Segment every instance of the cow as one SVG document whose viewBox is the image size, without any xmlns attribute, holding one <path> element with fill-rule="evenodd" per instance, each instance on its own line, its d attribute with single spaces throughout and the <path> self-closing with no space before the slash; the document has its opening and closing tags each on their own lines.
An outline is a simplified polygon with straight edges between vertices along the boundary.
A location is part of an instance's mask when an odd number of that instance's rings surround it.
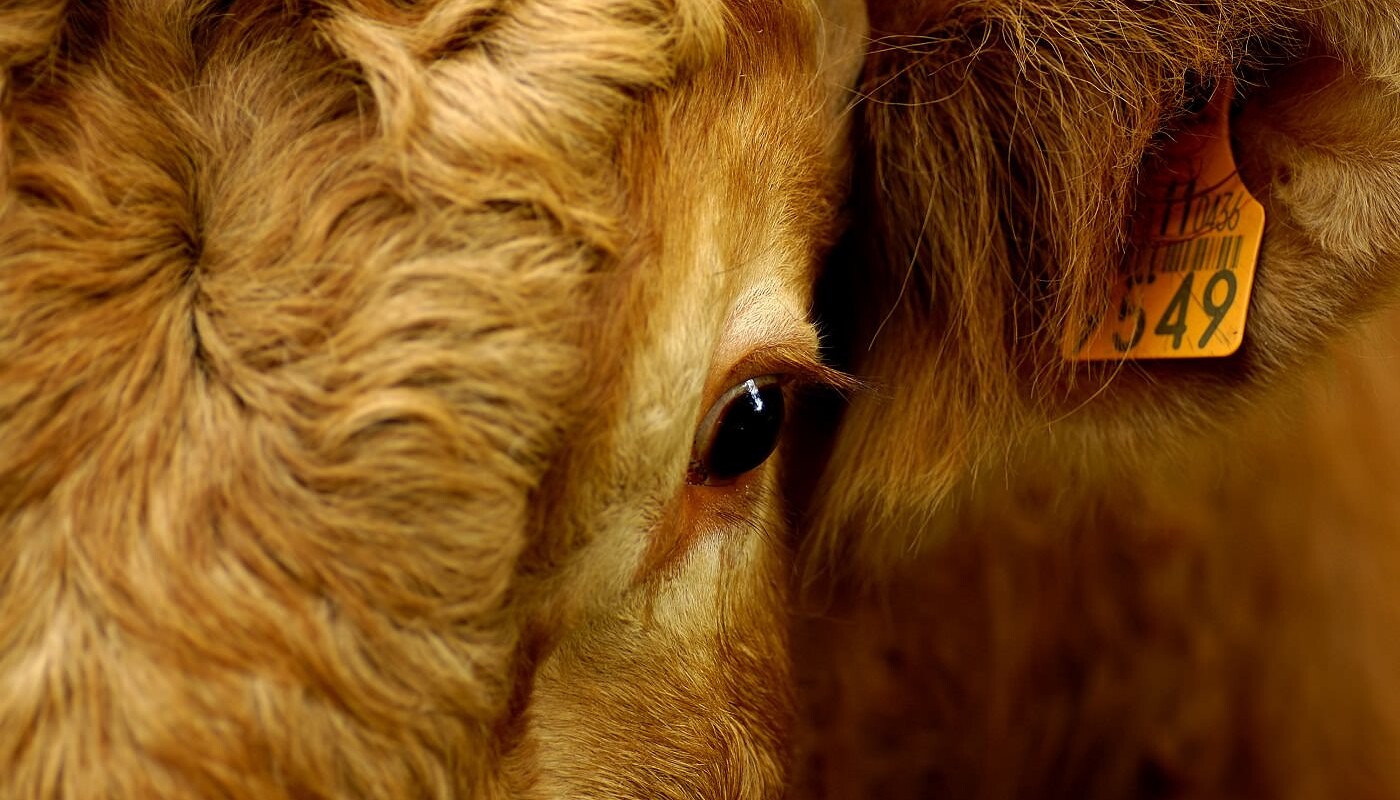
<svg viewBox="0 0 1400 800">
<path fill-rule="evenodd" d="M 98 3 L 20 0 L 0 8 L 0 797 L 13 798 L 762 798 L 784 791 L 794 707 L 788 648 L 789 514 L 779 492 L 783 419 L 809 394 L 850 383 L 823 363 L 810 308 L 815 274 L 840 225 L 848 157 L 849 92 L 863 53 L 864 9 L 852 2 L 682 0 L 114 0 Z"/>
<path fill-rule="evenodd" d="M 801 490 L 808 617 L 795 638 L 806 720 L 801 788 L 805 797 L 1144 797 L 1395 798 L 1400 790 L 1400 537 L 1400 306 L 1400 8 L 1387 2 L 926 0 L 870 4 L 871 45 L 860 81 L 849 235 L 833 254 L 815 304 L 837 362 L 868 386 L 828 417 L 835 439 Z M 1182 181 L 1162 182 L 1192 140 L 1235 162 L 1229 213 L 1192 210 L 1192 224 L 1235 226 L 1246 192 L 1262 213 L 1246 323 L 1235 351 L 1168 358 L 1210 341 L 1210 324 L 1244 294 L 1243 260 L 1176 265 L 1168 248 L 1192 241 L 1213 259 L 1225 251 L 1209 236 L 1152 239 L 1184 224 Z M 1179 286 L 1171 303 L 1147 313 L 1145 281 Z M 1202 188 L 1191 201 L 1225 199 Z"/>
<path fill-rule="evenodd" d="M 1398 12 L 1353 0 L 1306 2 L 719 2 L 708 0 L 114 0 L 98 3 L 16 0 L 0 12 L 0 797 L 401 797 L 1148 796 L 1390 797 L 1400 793 L 1395 592 L 1399 431 L 1384 418 L 1394 381 Z M 1148 313 L 1126 293 L 1152 173 L 1208 117 L 1228 124 L 1227 150 L 1264 217 L 1254 272 Z M 1205 309 L 1249 308 L 1239 351 L 1200 360 L 1136 359 L 1132 349 L 1209 340 L 1191 303 Z M 1081 360 L 1100 341 L 1127 355 Z M 820 611 L 789 630 L 794 602 Z"/>
</svg>

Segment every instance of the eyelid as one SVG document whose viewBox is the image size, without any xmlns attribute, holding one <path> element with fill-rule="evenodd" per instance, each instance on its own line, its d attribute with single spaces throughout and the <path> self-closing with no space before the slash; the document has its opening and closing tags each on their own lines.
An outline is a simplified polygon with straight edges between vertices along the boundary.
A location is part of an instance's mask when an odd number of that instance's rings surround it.
<svg viewBox="0 0 1400 800">
<path fill-rule="evenodd" d="M 863 391 L 868 388 L 863 382 L 848 374 L 824 364 L 805 346 L 789 343 L 773 343 L 753 349 L 731 367 L 718 385 L 721 395 L 748 379 L 760 376 L 776 376 L 781 377 L 784 385 L 801 387 L 815 385 L 829 388 L 841 393 Z"/>
</svg>

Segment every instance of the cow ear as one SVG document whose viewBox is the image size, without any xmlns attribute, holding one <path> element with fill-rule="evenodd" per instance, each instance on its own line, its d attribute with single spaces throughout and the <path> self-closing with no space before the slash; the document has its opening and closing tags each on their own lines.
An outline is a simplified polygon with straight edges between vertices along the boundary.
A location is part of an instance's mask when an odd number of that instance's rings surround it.
<svg viewBox="0 0 1400 800">
<path fill-rule="evenodd" d="M 1328 4 L 1326 13 L 1270 18 L 1255 3 L 1123 5 L 1121 20 L 1080 14 L 1071 6 L 964 3 L 947 13 L 935 2 L 871 8 L 873 39 L 861 84 L 849 237 L 830 262 L 817 305 L 841 364 L 875 389 L 851 400 L 812 508 L 815 550 L 822 561 L 853 542 L 866 558 L 892 562 L 936 535 L 940 508 L 959 496 L 959 485 L 1022 447 L 1051 447 L 1069 475 L 1121 466 L 1190 446 L 1195 437 L 1227 430 L 1240 410 L 1259 403 L 1317 361 L 1322 350 L 1380 307 L 1400 281 L 1400 55 L 1400 11 L 1352 1 Z M 1229 151 L 1265 218 L 1242 345 L 1230 355 L 1205 358 L 1079 361 L 1067 357 L 1067 338 L 1114 314 L 1131 273 L 1130 240 L 1149 168 L 1197 111 L 1202 88 L 1234 84 L 1224 108 Z"/>
</svg>

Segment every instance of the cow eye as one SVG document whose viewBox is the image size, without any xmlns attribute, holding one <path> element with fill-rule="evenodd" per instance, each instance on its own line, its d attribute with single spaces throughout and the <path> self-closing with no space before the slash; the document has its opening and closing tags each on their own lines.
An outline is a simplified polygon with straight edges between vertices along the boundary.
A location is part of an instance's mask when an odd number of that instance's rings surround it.
<svg viewBox="0 0 1400 800">
<path fill-rule="evenodd" d="M 763 464 L 776 448 L 784 421 L 785 403 L 781 377 L 774 375 L 748 379 L 726 391 L 708 412 L 698 431 L 688 479 L 691 483 L 722 484 L 733 480 Z"/>
</svg>

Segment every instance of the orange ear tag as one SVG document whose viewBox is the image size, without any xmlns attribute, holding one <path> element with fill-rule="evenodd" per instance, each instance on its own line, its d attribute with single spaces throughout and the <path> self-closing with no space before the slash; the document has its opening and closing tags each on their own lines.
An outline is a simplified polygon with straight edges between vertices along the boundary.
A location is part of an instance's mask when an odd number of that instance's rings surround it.
<svg viewBox="0 0 1400 800">
<path fill-rule="evenodd" d="M 1207 107 L 1145 166 L 1120 284 L 1115 288 L 1107 320 L 1092 320 L 1080 330 L 1066 332 L 1064 357 L 1078 361 L 1215 357 L 1232 355 L 1243 341 L 1246 316 L 1265 222 L 1264 209 L 1241 182 L 1230 147 L 1229 112 L 1234 83 L 1226 79 L 1217 86 Z"/>
</svg>

